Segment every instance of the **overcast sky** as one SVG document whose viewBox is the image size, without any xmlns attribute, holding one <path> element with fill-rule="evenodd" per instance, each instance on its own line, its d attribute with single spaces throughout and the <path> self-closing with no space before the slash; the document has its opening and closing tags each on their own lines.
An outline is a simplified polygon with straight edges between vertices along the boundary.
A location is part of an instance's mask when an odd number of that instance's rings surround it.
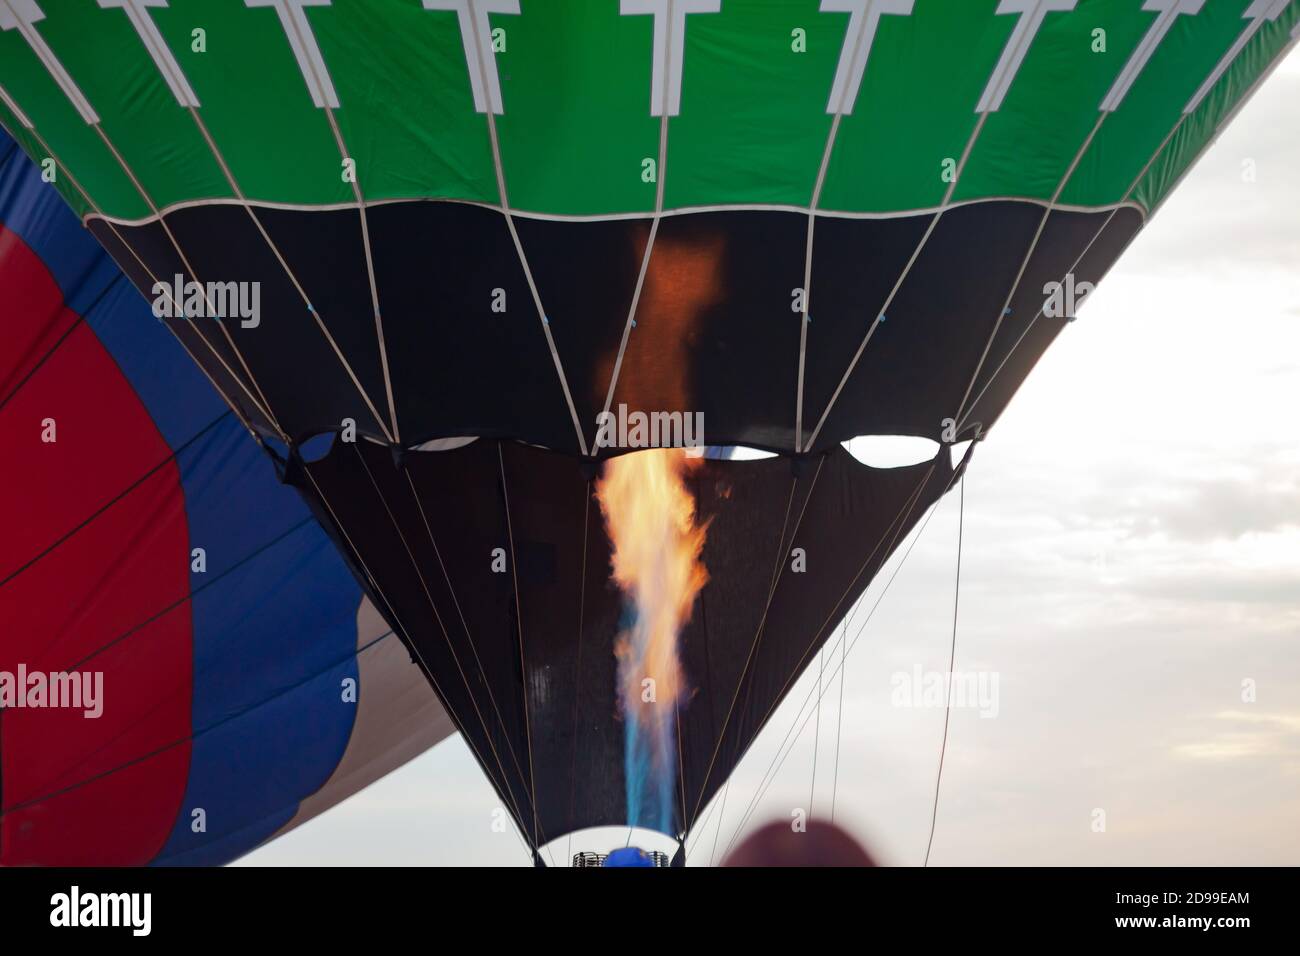
<svg viewBox="0 0 1300 956">
<path fill-rule="evenodd" d="M 1300 208 L 1300 53 L 1289 56 L 1156 216 L 1038 366 L 976 456 L 968 476 L 956 670 L 997 675 L 997 715 L 954 709 L 931 864 L 1300 864 Z M 818 735 L 811 720 L 745 829 L 809 805 L 814 739 L 819 743 L 814 817 L 830 814 L 837 723 L 841 728 L 835 813 L 884 863 L 914 865 L 924 859 L 944 711 L 891 706 L 892 674 L 946 670 L 951 631 L 958 497 L 944 498 L 848 659 L 842 722 L 835 682 L 822 705 Z M 491 830 L 497 799 L 461 741 L 448 741 L 307 825 L 243 859 L 246 864 L 529 864 L 518 835 Z M 818 676 L 813 665 L 732 779 L 717 845 L 720 856 Z M 692 864 L 708 864 L 720 815 L 714 806 L 690 845 Z M 888 570 L 873 586 L 850 631 L 852 638 L 888 579 Z M 1242 701 L 1246 680 L 1254 681 L 1255 701 Z"/>
</svg>

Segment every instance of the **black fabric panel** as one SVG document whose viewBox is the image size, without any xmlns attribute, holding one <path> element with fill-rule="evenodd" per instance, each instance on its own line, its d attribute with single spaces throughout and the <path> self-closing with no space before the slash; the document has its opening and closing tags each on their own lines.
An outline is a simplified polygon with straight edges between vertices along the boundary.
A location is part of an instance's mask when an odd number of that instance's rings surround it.
<svg viewBox="0 0 1300 956">
<path fill-rule="evenodd" d="M 159 280 L 174 286 L 174 277 L 179 273 L 185 282 L 191 278 L 161 225 L 156 223 L 131 228 L 116 226 L 117 232 L 101 219 L 93 219 L 88 222 L 89 230 L 114 259 L 132 283 L 151 303 L 154 299 L 152 272 Z M 161 319 L 182 342 L 196 361 L 249 422 L 271 434 L 276 432 L 271 423 L 249 400 L 247 393 L 256 394 L 228 342 L 215 322 L 209 319 Z M 130 244 L 130 249 L 118 238 L 119 234 Z M 142 261 L 150 266 L 147 271 Z"/>
<path fill-rule="evenodd" d="M 596 222 L 573 222 L 534 220 L 520 217 L 514 220 L 562 363 L 585 439 L 590 446 L 597 431 L 597 415 L 604 407 L 612 372 L 632 301 L 650 227 L 648 220 L 623 220 Z M 574 441 L 571 425 L 566 445 L 533 442 L 555 448 L 568 448 Z"/>
<path fill-rule="evenodd" d="M 310 476 L 300 464 L 291 463 L 285 480 L 294 485 L 334 544 L 374 607 L 378 609 L 440 698 L 457 731 L 466 742 L 482 770 L 505 800 L 507 809 L 517 820 L 532 819 L 531 804 L 527 802 L 527 787 L 515 761 L 503 760 L 486 748 L 489 736 L 502 730 L 484 731 L 488 720 L 473 711 L 459 712 L 448 702 L 454 700 L 463 706 L 468 698 L 459 692 L 455 680 L 450 680 L 446 692 L 441 689 L 447 675 L 436 670 L 425 656 L 431 649 L 416 643 L 404 617 L 395 610 L 387 595 L 396 584 L 388 564 L 377 564 L 372 570 L 362 554 L 369 551 L 369 562 L 379 562 L 374 546 L 385 537 L 383 528 L 368 532 L 355 528 L 346 533 L 342 523 L 350 516 L 346 509 L 335 510 L 328 502 L 342 493 L 343 487 L 361 476 L 346 473 L 346 468 L 316 467 Z M 336 456 L 333 464 L 346 466 L 349 462 Z M 514 802 L 522 797 L 525 801 L 519 810 Z M 379 471 L 386 483 L 393 476 L 383 475 L 382 466 Z M 418 617 L 411 624 L 417 627 L 422 623 Z M 385 576 L 386 583 L 380 583 L 379 575 Z M 481 680 L 476 682 L 480 690 L 484 686 Z"/>
<path fill-rule="evenodd" d="M 1064 318 L 1052 318 L 1040 314 L 1047 296 L 1042 290 L 1047 282 L 1060 282 L 1074 264 L 1075 283 L 1098 283 L 1142 226 L 1143 218 L 1137 210 L 1125 207 L 1118 210 L 1114 217 L 1053 210 L 1011 312 L 999 330 L 967 404 L 969 422 L 986 430 L 998 419 L 1017 390 L 1056 337 L 1070 323 Z"/>
<path fill-rule="evenodd" d="M 379 204 L 368 209 L 372 253 L 402 444 L 455 436 L 510 438 L 574 454 L 580 449 L 577 433 L 514 241 L 502 213 L 466 204 L 423 201 Z M 661 219 L 613 400 L 635 412 L 702 412 L 706 443 L 747 445 L 787 453 L 794 449 L 801 324 L 791 294 L 803 281 L 808 217 L 778 210 L 677 214 Z M 816 452 L 860 434 L 940 435 L 943 419 L 954 415 L 994 329 L 993 367 L 1040 303 L 1042 284 L 1076 258 L 1111 214 L 1052 212 L 1004 323 L 996 323 L 1044 211 L 1036 202 L 996 201 L 961 205 L 944 212 L 818 433 Z M 203 279 L 262 281 L 264 321 L 258 330 L 227 323 L 275 414 L 291 436 L 301 439 L 355 417 L 362 432 L 382 439 L 379 427 L 246 211 L 235 205 L 212 205 L 170 212 L 167 220 Z M 515 217 L 517 228 L 586 442 L 593 443 L 651 227 L 649 220 L 557 221 Z M 803 440 L 810 438 L 855 353 L 934 215 L 884 219 L 820 218 L 816 224 L 803 393 Z M 258 211 L 336 338 L 382 419 L 388 416 L 357 211 Z M 157 275 L 175 274 L 175 252 L 157 225 L 122 228 Z M 1088 253 L 1088 270 L 1103 273 L 1122 243 L 1106 239 Z M 1107 237 L 1138 226 L 1136 214 L 1125 209 L 1114 218 Z M 997 385 L 1014 388 L 1027 369 L 1017 357 Z M 119 248 L 119 260 L 145 292 L 149 284 Z M 1037 356 L 1050 325 L 1033 333 L 1025 354 Z M 506 313 L 492 311 L 495 289 L 505 293 Z M 112 250 L 113 238 L 100 223 L 95 232 Z"/>
<path fill-rule="evenodd" d="M 388 448 L 365 441 L 354 443 L 336 442 L 327 457 L 309 465 L 297 486 L 310 498 L 318 498 L 339 538 L 345 540 L 370 576 L 389 624 L 413 647 L 439 695 L 507 806 L 530 836 L 534 828 L 523 726 L 513 586 L 509 576 L 490 573 L 491 549 L 508 547 L 495 444 L 483 441 L 449 453 L 434 473 L 423 473 L 418 455 L 411 463 L 419 504 L 405 472 L 395 465 Z M 423 505 L 433 534 L 426 530 L 419 506 Z"/>
<path fill-rule="evenodd" d="M 610 553 L 598 504 L 593 499 L 587 512 L 588 484 L 577 463 L 570 458 L 511 443 L 502 445 L 517 572 L 531 749 L 537 781 L 536 798 L 545 838 L 553 838 L 597 820 L 601 823 L 624 823 L 626 816 L 622 721 L 616 700 L 617 674 L 614 646 L 623 606 L 621 592 L 609 581 Z M 518 670 L 520 651 L 516 648 L 512 660 Z"/>
<path fill-rule="evenodd" d="M 914 435 L 940 440 L 943 418 L 956 415 L 957 407 L 996 322 L 1045 210 L 1039 205 L 1013 202 L 994 202 L 961 206 L 945 211 L 872 337 L 834 406 L 818 439 L 819 447 L 864 433 Z M 849 353 L 834 381 L 838 382 L 852 357 Z M 810 409 L 813 422 L 820 418 L 823 408 Z"/>
<path fill-rule="evenodd" d="M 381 419 L 392 427 L 367 268 L 360 213 L 355 209 L 321 211 L 306 217 L 300 212 L 268 208 L 256 210 L 258 219 L 303 289 L 304 293 L 344 356 Z M 310 315 L 303 315 L 302 297 L 291 287 L 277 283 L 276 309 L 283 308 L 285 315 L 296 315 L 310 321 Z M 285 333 L 313 336 L 325 345 L 323 334 L 312 320 L 311 325 L 294 323 Z M 331 384 L 338 388 L 335 369 L 343 370 L 332 352 L 323 359 L 330 364 Z M 280 323 L 282 312 L 269 310 L 267 301 L 262 302 L 266 317 Z M 248 267 L 260 271 L 270 264 L 262 260 Z M 243 336 L 252 340 L 260 330 L 243 330 Z M 381 311 L 387 307 L 382 293 L 379 299 Z M 247 242 L 258 238 L 256 233 L 247 236 Z M 364 418 L 354 415 L 360 426 Z M 249 227 L 256 228 L 245 214 Z"/>
<path fill-rule="evenodd" d="M 714 793 L 722 786 L 797 679 L 908 532 L 949 487 L 952 477 L 949 450 L 944 446 L 932 463 L 885 470 L 867 469 L 842 451 L 827 455 L 819 472 L 806 475 L 808 504 L 800 519 L 796 513 L 762 629 L 744 635 L 743 654 L 753 653 L 722 734 L 696 734 L 683 739 L 688 815 L 692 824 Z M 803 548 L 807 563 L 804 573 L 793 571 L 793 548 Z"/>
<path fill-rule="evenodd" d="M 610 549 L 597 502 L 591 500 L 590 474 L 576 458 L 521 444 L 483 440 L 450 452 L 408 453 L 400 466 L 382 445 L 339 443 L 296 482 L 350 551 L 394 629 L 411 643 L 503 801 L 528 837 L 542 844 L 579 828 L 627 823 L 623 720 L 618 708 L 615 646 L 624 598 L 610 579 Z M 839 448 L 820 460 L 701 461 L 688 479 L 701 520 L 710 522 L 702 559 L 710 576 L 680 640 L 686 689 L 678 708 L 682 772 L 674 814 L 679 829 L 725 780 L 796 677 L 914 521 L 946 488 L 951 475 L 945 448 L 927 485 L 921 484 L 931 465 L 881 471 L 865 467 Z M 790 548 L 807 550 L 808 572 L 790 571 Z M 492 571 L 492 549 L 503 548 L 514 573 Z M 411 483 L 428 518 L 427 531 Z"/>
<path fill-rule="evenodd" d="M 791 545 L 806 507 L 816 464 L 797 477 L 789 459 L 780 458 L 723 464 L 698 471 L 691 480 L 700 520 L 710 523 L 701 558 L 711 577 L 697 600 L 694 616 L 682 634 L 681 650 L 684 669 L 692 686 L 709 691 L 693 695 L 684 711 L 683 763 L 686 782 L 688 820 L 693 818 L 695 799 L 742 688 L 742 679 L 780 569 L 788 566 Z M 729 766 L 730 755 L 720 755 L 718 767 Z"/>
<path fill-rule="evenodd" d="M 484 740 L 479 752 L 506 784 L 498 784 L 520 810 L 525 833 L 534 833 L 532 773 L 526 728 L 520 665 L 521 638 L 515 599 L 514 573 L 519 573 L 521 584 L 530 578 L 537 561 L 530 543 L 517 539 L 513 556 L 497 443 L 482 441 L 448 453 L 407 455 L 404 474 L 390 483 L 381 473 L 393 471 L 391 461 L 376 451 L 371 469 L 390 501 L 400 497 L 411 504 L 420 499 L 407 534 L 423 538 L 417 556 L 441 623 L 437 628 L 422 628 L 417 642 L 438 679 L 468 692 L 474 704 L 467 709 L 458 705 L 476 727 L 476 736 Z M 505 573 L 492 571 L 494 551 L 499 548 L 505 560 Z"/>
<path fill-rule="evenodd" d="M 872 220 L 819 217 L 815 228 L 809 326 L 806 346 L 802 440 L 806 444 L 839 383 L 848 364 L 862 342 L 931 221 L 931 215 Z M 856 407 L 851 413 L 852 427 L 870 420 L 873 409 Z M 878 346 L 874 336 L 867 349 Z M 819 448 L 828 445 L 819 435 Z"/>
<path fill-rule="evenodd" d="M 294 440 L 340 428 L 343 418 L 352 418 L 363 433 L 381 435 L 374 417 L 270 249 L 243 207 L 231 205 L 211 205 L 181 209 L 167 214 L 166 221 L 198 278 L 204 282 L 260 282 L 260 325 L 245 329 L 237 318 L 222 320 L 251 372 L 250 392 L 269 405 L 269 411 Z M 189 277 L 161 227 L 156 224 L 116 228 L 160 280 L 167 281 L 179 271 Z M 178 331 L 192 322 L 202 323 L 204 336 L 242 378 L 246 372 L 212 319 L 171 320 L 169 324 Z M 300 230 L 308 232 L 329 213 L 287 214 Z M 315 260 L 290 263 L 310 289 Z M 137 286 L 152 299 L 151 283 L 128 271 Z M 351 279 L 368 289 L 364 260 L 359 260 L 360 272 Z M 328 239 L 313 246 L 319 258 L 330 258 Z M 386 414 L 383 392 L 371 398 L 380 414 Z M 199 342 L 194 354 L 207 350 Z M 371 324 L 373 340 L 373 318 L 360 317 Z M 360 356 L 348 356 L 356 364 Z"/>
<path fill-rule="evenodd" d="M 352 418 L 363 433 L 381 435 L 377 420 L 272 250 L 245 209 L 232 204 L 182 208 L 166 215 L 167 222 L 198 277 L 205 282 L 260 282 L 260 325 L 244 329 L 237 318 L 222 319 L 222 324 L 229 330 L 273 416 L 294 440 L 340 428 L 344 418 Z M 369 288 L 364 258 L 358 256 L 349 266 L 336 262 L 332 248 L 338 229 L 325 226 L 335 212 L 287 213 L 279 220 L 282 235 L 296 228 L 304 237 L 294 242 L 296 256 L 286 260 L 306 291 L 325 286 L 320 270 L 346 269 L 344 280 L 364 289 Z M 372 310 L 367 306 L 362 316 L 347 316 L 336 302 L 311 303 L 332 335 L 363 322 L 374 339 Z M 371 378 L 367 354 L 343 353 L 363 386 Z M 367 390 L 377 415 L 387 418 L 387 402 L 382 390 Z"/>
<path fill-rule="evenodd" d="M 386 203 L 368 209 L 372 250 L 402 438 L 407 445 L 434 438 L 466 436 L 521 437 L 549 447 L 577 452 L 576 433 L 520 260 L 504 216 L 497 211 L 456 203 Z M 503 291 L 505 312 L 493 312 L 494 293 Z M 585 291 L 579 281 L 572 291 L 580 297 Z M 590 267 L 580 261 L 573 264 L 581 271 Z"/>
<path fill-rule="evenodd" d="M 803 283 L 807 218 L 796 213 L 747 211 L 676 215 L 661 220 L 615 395 L 615 404 L 626 403 L 629 410 L 702 412 L 705 443 L 738 444 L 789 452 L 794 450 L 794 416 L 797 387 L 800 315 L 792 311 L 792 291 Z"/>
</svg>

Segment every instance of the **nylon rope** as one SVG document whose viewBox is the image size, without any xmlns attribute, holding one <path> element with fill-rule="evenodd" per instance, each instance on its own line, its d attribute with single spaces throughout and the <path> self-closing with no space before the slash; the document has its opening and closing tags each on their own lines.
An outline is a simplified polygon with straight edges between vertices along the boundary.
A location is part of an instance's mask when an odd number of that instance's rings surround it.
<svg viewBox="0 0 1300 956">
<path fill-rule="evenodd" d="M 522 780 L 523 772 L 505 729 L 505 722 L 493 693 L 476 646 L 440 550 L 436 543 L 428 517 L 414 484 L 413 478 L 409 470 L 403 465 L 404 472 L 414 500 L 443 574 L 450 595 L 455 607 L 491 705 L 501 727 L 504 741 L 512 761 Z"/>
<path fill-rule="evenodd" d="M 512 580 L 514 592 L 519 652 L 521 691 L 529 768 L 529 784 L 533 821 L 533 845 L 536 853 L 538 847 L 539 827 L 536 792 L 535 770 L 531 740 L 531 719 L 529 711 L 527 688 L 528 678 L 524 650 L 522 613 L 518 588 L 516 555 L 513 540 L 513 533 L 502 444 L 499 440 L 497 445 L 501 479 L 501 488 L 509 542 Z"/>
<path fill-rule="evenodd" d="M 418 646 L 411 638 L 409 630 L 402 623 L 394 607 L 343 526 L 316 479 L 309 468 L 303 467 L 303 473 L 311 483 L 316 495 L 328 513 L 332 525 L 342 537 L 350 555 L 354 557 L 375 595 L 387 608 L 386 620 L 395 625 L 405 638 L 404 643 L 431 685 L 481 769 L 491 782 L 491 775 L 487 769 L 488 764 L 471 737 L 465 733 L 466 722 L 457 714 L 448 697 L 443 691 Z M 509 802 L 514 802 L 512 793 Z M 522 838 L 522 825 L 519 829 Z M 520 819 L 516 811 L 516 819 Z"/>
<path fill-rule="evenodd" d="M 359 447 L 354 444 L 354 449 L 366 472 L 380 502 L 392 523 L 417 575 L 439 628 L 442 632 L 464 686 L 494 759 L 504 780 L 507 774 L 475 695 L 450 638 L 449 633 L 433 599 L 423 570 L 415 557 L 408 540 L 377 482 Z"/>
<path fill-rule="evenodd" d="M 953 679 L 953 670 L 955 662 L 964 524 L 964 484 L 965 478 L 964 471 L 960 483 L 959 496 L 960 504 L 958 533 L 957 561 L 954 590 L 952 638 L 951 638 L 943 733 L 935 782 L 932 813 L 926 851 L 923 866 L 928 866 L 935 834 L 942 776 L 948 738 Z"/>
<path fill-rule="evenodd" d="M 769 786 L 776 779 L 772 773 L 774 765 L 778 773 L 786 758 L 793 749 L 793 745 L 786 753 L 783 757 L 780 753 L 781 747 L 778 747 L 778 753 L 774 756 L 772 761 L 769 765 L 768 771 L 764 775 L 763 781 L 751 800 L 741 820 L 729 841 L 726 847 L 728 851 L 735 842 L 744 826 L 756 808 L 758 802 Z M 921 535 L 934 513 L 935 508 L 931 507 L 930 513 L 922 524 L 917 532 L 899 564 L 895 569 L 880 596 L 876 601 L 871 610 L 856 633 L 853 640 L 852 644 L 847 650 L 851 650 L 865 629 L 885 595 L 888 591 Z M 786 737 L 781 746 L 784 746 L 785 742 L 789 740 L 791 734 L 795 732 L 795 727 L 799 726 L 799 733 L 800 737 L 802 733 L 812 715 L 810 712 L 800 725 L 799 718 L 815 690 L 814 688 L 810 688 L 809 692 L 796 715 L 790 728 L 787 732 Z M 914 507 L 915 499 L 928 481 L 929 477 L 933 470 L 933 465 L 926 473 L 918 487 L 912 496 L 912 502 L 910 506 L 905 504 L 905 510 L 900 510 L 899 517 L 905 518 L 906 514 L 910 513 L 911 507 Z M 861 576 L 862 571 L 867 567 L 876 552 L 884 541 L 885 537 L 888 533 L 889 529 L 887 528 L 885 533 L 864 562 L 862 567 L 854 580 Z M 847 639 L 847 626 L 841 636 L 841 640 Z M 847 620 L 851 620 L 856 612 L 851 610 Z M 772 714 L 773 707 L 765 717 L 764 722 Z M 799 670 L 798 665 L 795 669 L 795 675 Z M 781 694 L 784 695 L 786 689 L 783 688 Z M 845 593 L 847 594 L 852 585 L 852 583 Z M 859 604 L 861 600 L 860 598 L 855 604 Z M 816 636 L 812 641 L 816 642 Z M 835 675 L 832 672 L 832 679 Z M 790 681 L 787 681 L 788 688 Z M 897 522 L 898 518 L 894 520 Z"/>
<path fill-rule="evenodd" d="M 578 707 L 577 696 L 581 681 L 582 640 L 585 611 L 585 581 L 587 561 L 588 529 L 591 498 L 591 483 L 590 479 L 585 483 L 584 498 L 584 519 L 582 543 L 582 563 L 575 671 L 573 719 L 573 744 L 571 750 L 569 808 L 569 824 L 572 828 L 574 813 L 574 802 L 576 783 L 576 767 L 578 724 Z M 572 829 L 569 830 L 566 854 L 566 864 L 572 864 Z"/>
<path fill-rule="evenodd" d="M 770 607 L 785 566 L 783 559 L 786 545 L 785 534 L 794 493 L 799 478 L 792 476 L 790 497 L 779 543 L 773 580 L 750 650 L 740 676 L 706 771 L 701 781 L 701 789 L 692 811 L 692 817 L 697 818 L 708 782 L 725 737 L 726 731 L 738 701 L 759 643 Z M 790 538 L 792 542 L 798 531 L 825 461 L 824 457 L 819 460 L 819 464 Z"/>
</svg>

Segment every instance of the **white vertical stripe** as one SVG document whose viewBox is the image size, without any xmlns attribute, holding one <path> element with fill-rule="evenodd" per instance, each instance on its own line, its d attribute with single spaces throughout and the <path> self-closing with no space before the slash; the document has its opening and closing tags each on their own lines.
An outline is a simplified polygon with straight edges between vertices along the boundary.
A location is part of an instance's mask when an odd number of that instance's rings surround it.
<svg viewBox="0 0 1300 956">
<path fill-rule="evenodd" d="M 499 115 L 504 112 L 498 71 L 491 40 L 490 13 L 519 15 L 520 9 L 519 0 L 423 0 L 424 9 L 456 12 L 469 74 L 476 112 L 485 113 L 490 106 L 492 112 Z"/>
<path fill-rule="evenodd" d="M 1100 110 L 1110 112 L 1118 109 L 1133 83 L 1148 63 L 1157 48 L 1172 27 L 1179 14 L 1197 15 L 1203 7 L 1205 0 L 1146 0 L 1142 9 L 1148 11 L 1161 11 L 1133 53 L 1100 106 Z"/>
<path fill-rule="evenodd" d="M 820 12 L 850 12 L 850 18 L 842 46 L 835 76 L 826 109 L 827 113 L 847 115 L 852 113 L 879 23 L 883 14 L 912 15 L 915 0 L 821 0 Z"/>
<path fill-rule="evenodd" d="M 995 112 L 999 109 L 1026 56 L 1029 49 L 1044 21 L 1048 12 L 1065 12 L 1075 9 L 1077 0 L 1001 0 L 996 12 L 998 15 L 1019 14 L 1019 19 L 1009 38 L 997 65 L 976 108 L 979 113 Z"/>
<path fill-rule="evenodd" d="M 321 108 L 327 107 L 337 109 L 340 105 L 333 83 L 303 8 L 307 6 L 331 6 L 331 0 L 244 0 L 248 8 L 271 7 L 275 9 L 316 107 Z"/>
<path fill-rule="evenodd" d="M 1183 113 L 1189 113 L 1195 111 L 1248 43 L 1262 27 L 1265 21 L 1275 21 L 1290 0 L 1256 0 L 1244 11 L 1243 18 L 1251 20 L 1184 108 Z"/>
<path fill-rule="evenodd" d="M 650 116 L 674 116 L 680 113 L 686 18 L 689 14 L 721 12 L 721 0 L 620 0 L 620 14 L 624 16 L 639 15 L 653 15 L 652 74 L 650 108 Z"/>
<path fill-rule="evenodd" d="M 99 118 L 87 100 L 53 52 L 37 32 L 34 25 L 45 17 L 35 0 L 0 0 L 0 30 L 17 29 L 86 123 L 93 126 L 99 124 Z"/>
<path fill-rule="evenodd" d="M 181 107 L 196 107 L 200 105 L 181 68 L 147 11 L 148 7 L 167 8 L 167 0 L 98 0 L 99 6 L 105 9 L 122 8 Z"/>
</svg>

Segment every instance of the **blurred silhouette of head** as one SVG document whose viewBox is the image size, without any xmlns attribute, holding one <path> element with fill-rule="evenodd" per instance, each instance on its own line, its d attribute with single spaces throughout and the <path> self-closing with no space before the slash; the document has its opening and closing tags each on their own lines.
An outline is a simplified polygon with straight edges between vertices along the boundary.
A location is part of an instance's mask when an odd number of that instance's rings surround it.
<svg viewBox="0 0 1300 956">
<path fill-rule="evenodd" d="M 764 826 L 747 837 L 723 862 L 724 867 L 869 867 L 877 865 L 864 848 L 842 828 L 832 823 L 817 821 L 809 821 L 804 831 L 795 831 L 788 821 L 775 821 Z"/>
</svg>

